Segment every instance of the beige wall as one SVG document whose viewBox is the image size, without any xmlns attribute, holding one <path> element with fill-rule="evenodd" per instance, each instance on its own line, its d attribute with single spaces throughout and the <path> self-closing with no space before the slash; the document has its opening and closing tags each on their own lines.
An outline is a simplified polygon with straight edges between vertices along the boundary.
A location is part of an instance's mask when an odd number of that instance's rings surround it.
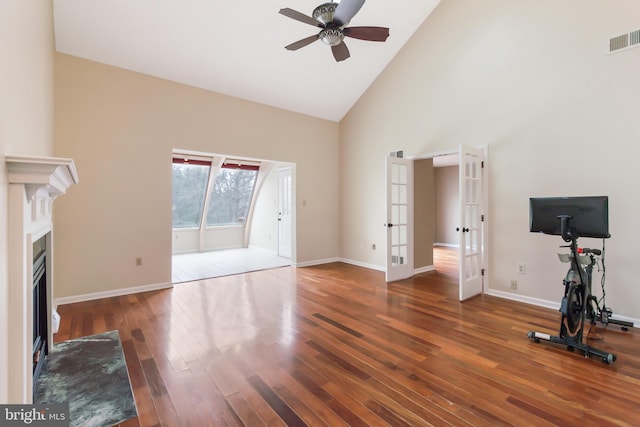
<svg viewBox="0 0 640 427">
<path fill-rule="evenodd" d="M 135 287 L 170 283 L 171 255 L 171 152 L 172 148 L 296 163 L 297 214 L 295 262 L 304 263 L 338 257 L 338 123 L 332 122 L 269 107 L 61 54 L 56 54 L 56 155 L 74 158 L 81 182 L 56 204 L 56 298 L 115 291 Z M 143 266 L 135 267 L 135 257 L 143 257 Z"/>
<path fill-rule="evenodd" d="M 447 166 L 435 168 L 436 229 L 435 234 L 435 242 L 441 244 L 459 246 L 459 233 L 455 231 L 460 224 L 459 181 L 459 166 Z"/>
<path fill-rule="evenodd" d="M 640 2 L 633 0 L 617 1 L 614 8 L 608 2 L 582 0 L 519 2 L 508 0 L 444 0 L 418 30 L 341 123 L 341 256 L 380 266 L 384 265 L 384 252 L 362 251 L 356 244 L 361 240 L 384 241 L 384 156 L 391 150 L 404 149 L 407 157 L 454 150 L 461 144 L 489 146 L 489 253 L 488 278 L 491 292 L 533 301 L 548 301 L 559 304 L 562 293 L 560 281 L 566 269 L 555 257 L 562 239 L 528 233 L 528 197 L 533 196 L 607 194 L 610 198 L 610 219 L 612 238 L 607 243 L 607 302 L 621 315 L 640 318 L 640 287 L 635 283 L 636 213 L 640 207 L 640 200 L 629 184 L 640 180 L 640 169 L 635 164 L 640 154 L 640 121 L 637 117 L 640 88 L 640 47 L 608 56 L 608 39 L 639 28 Z M 516 276 L 518 262 L 526 263 L 526 275 Z M 511 279 L 518 279 L 517 295 L 508 288 Z M 583 246 L 596 246 L 601 242 L 584 240 Z"/>
<path fill-rule="evenodd" d="M 414 268 L 419 269 L 423 267 L 429 267 L 433 266 L 433 248 L 435 232 L 435 211 L 436 207 L 435 190 L 435 177 L 433 163 L 433 159 L 422 159 L 414 162 Z"/>
<path fill-rule="evenodd" d="M 0 165 L 0 247 L 0 379 L 0 404 L 10 401 L 10 386 L 7 380 L 9 376 L 7 365 L 8 353 L 14 344 L 8 341 L 7 299 L 9 286 L 7 273 L 8 257 L 7 206 L 7 179 L 4 158 L 4 154 L 45 156 L 53 153 L 53 38 L 51 1 L 4 1 L 0 2 L 0 120 L 0 154 L 2 158 Z"/>
</svg>

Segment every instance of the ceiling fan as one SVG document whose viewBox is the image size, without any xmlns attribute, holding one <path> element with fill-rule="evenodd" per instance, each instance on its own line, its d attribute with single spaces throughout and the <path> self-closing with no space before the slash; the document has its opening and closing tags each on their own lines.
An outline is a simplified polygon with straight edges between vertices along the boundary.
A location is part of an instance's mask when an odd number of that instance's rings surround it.
<svg viewBox="0 0 640 427">
<path fill-rule="evenodd" d="M 286 50 L 297 50 L 319 39 L 331 47 L 333 55 L 336 61 L 342 61 L 350 57 L 350 53 L 343 39 L 349 37 L 362 40 L 383 42 L 389 37 L 389 28 L 367 26 L 353 27 L 346 27 L 351 20 L 364 4 L 366 0 L 337 0 L 340 2 L 330 2 L 322 4 L 314 9 L 311 17 L 289 8 L 280 9 L 279 13 L 288 17 L 307 24 L 321 28 L 318 34 L 300 40 L 286 46 Z"/>
</svg>

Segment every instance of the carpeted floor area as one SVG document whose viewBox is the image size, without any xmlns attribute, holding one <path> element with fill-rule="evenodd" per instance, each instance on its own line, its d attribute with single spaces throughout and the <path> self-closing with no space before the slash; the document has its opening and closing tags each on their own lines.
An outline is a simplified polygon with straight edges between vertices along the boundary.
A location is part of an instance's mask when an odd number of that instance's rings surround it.
<svg viewBox="0 0 640 427">
<path fill-rule="evenodd" d="M 71 340 L 55 344 L 47 357 L 45 365 L 36 383 L 34 390 L 34 404 L 69 403 L 70 425 L 86 427 L 111 426 L 137 416 L 137 412 L 118 331 L 111 331 L 106 333 Z"/>
</svg>

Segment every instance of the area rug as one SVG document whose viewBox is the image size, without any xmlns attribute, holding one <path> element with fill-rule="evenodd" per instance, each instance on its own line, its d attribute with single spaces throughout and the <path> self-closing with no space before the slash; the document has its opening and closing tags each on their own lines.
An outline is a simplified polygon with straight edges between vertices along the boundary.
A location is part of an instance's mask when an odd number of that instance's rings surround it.
<svg viewBox="0 0 640 427">
<path fill-rule="evenodd" d="M 137 412 L 118 331 L 111 331 L 106 333 L 71 340 L 55 344 L 47 357 L 43 368 L 34 388 L 34 404 L 69 404 L 70 426 L 94 427 L 111 426 L 137 416 Z"/>
</svg>

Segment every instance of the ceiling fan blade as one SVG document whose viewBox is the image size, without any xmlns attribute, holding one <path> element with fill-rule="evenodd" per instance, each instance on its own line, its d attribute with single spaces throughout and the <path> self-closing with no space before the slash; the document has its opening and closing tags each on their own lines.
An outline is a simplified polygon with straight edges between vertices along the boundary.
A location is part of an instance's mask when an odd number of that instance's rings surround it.
<svg viewBox="0 0 640 427">
<path fill-rule="evenodd" d="M 360 27 L 348 27 L 343 30 L 344 35 L 349 37 L 363 40 L 383 42 L 388 38 L 389 34 L 389 29 L 384 27 L 362 26 Z"/>
<path fill-rule="evenodd" d="M 334 16 L 334 23 L 339 26 L 343 26 L 348 24 L 349 22 L 361 8 L 365 2 L 365 0 L 341 0 L 336 9 Z"/>
<path fill-rule="evenodd" d="M 323 28 L 322 24 L 321 24 L 313 18 L 302 13 L 289 8 L 284 8 L 279 10 L 279 13 L 283 15 L 301 22 L 314 26 L 318 27 Z"/>
<path fill-rule="evenodd" d="M 318 35 L 313 35 L 295 42 L 284 47 L 288 50 L 297 50 L 312 43 L 317 40 L 318 40 Z"/>
<path fill-rule="evenodd" d="M 342 61 L 350 57 L 350 54 L 348 49 L 345 43 L 341 42 L 340 44 L 333 46 L 332 47 L 332 52 L 335 59 L 338 62 Z"/>
</svg>

